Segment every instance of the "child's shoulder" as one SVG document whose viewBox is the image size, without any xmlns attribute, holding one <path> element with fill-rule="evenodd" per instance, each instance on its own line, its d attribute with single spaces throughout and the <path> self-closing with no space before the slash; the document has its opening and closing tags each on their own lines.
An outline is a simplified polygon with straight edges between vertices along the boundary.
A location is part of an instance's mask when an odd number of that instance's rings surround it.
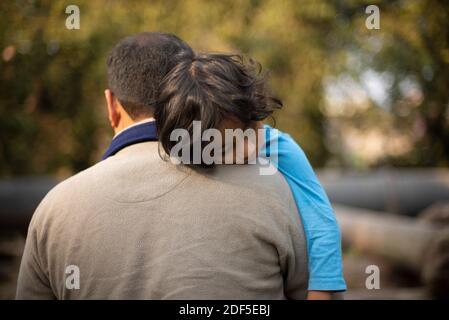
<svg viewBox="0 0 449 320">
<path fill-rule="evenodd" d="M 268 125 L 264 125 L 264 127 L 268 133 L 267 138 L 268 136 L 271 143 L 275 138 L 278 144 L 279 152 L 286 153 L 287 156 L 291 156 L 293 157 L 299 153 L 302 155 L 304 153 L 302 149 L 296 141 L 289 134 L 272 127 Z"/>
<path fill-rule="evenodd" d="M 314 172 L 306 155 L 302 148 L 300 146 L 289 134 L 269 126 L 265 126 L 268 133 L 267 136 L 269 140 L 270 149 L 272 145 L 277 143 L 277 157 L 273 161 L 281 172 L 290 176 L 301 177 L 301 179 L 312 179 L 314 176 Z"/>
</svg>

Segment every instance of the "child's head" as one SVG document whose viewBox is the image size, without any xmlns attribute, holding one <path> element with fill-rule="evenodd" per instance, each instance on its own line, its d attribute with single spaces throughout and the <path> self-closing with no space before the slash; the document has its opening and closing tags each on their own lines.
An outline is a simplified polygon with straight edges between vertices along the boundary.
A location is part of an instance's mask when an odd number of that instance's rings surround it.
<svg viewBox="0 0 449 320">
<path fill-rule="evenodd" d="M 252 61 L 246 64 L 241 56 L 221 54 L 199 54 L 191 58 L 187 58 L 178 63 L 167 75 L 162 82 L 160 90 L 160 98 L 155 114 L 158 130 L 159 141 L 165 152 L 169 155 L 172 148 L 177 142 L 169 138 L 174 129 L 186 129 L 192 137 L 193 121 L 201 121 L 201 131 L 212 128 L 222 130 L 229 128 L 238 128 L 245 129 L 249 127 L 255 127 L 256 123 L 263 120 L 272 115 L 274 110 L 282 107 L 281 101 L 271 96 L 265 80 L 261 75 L 260 66 Z"/>
</svg>

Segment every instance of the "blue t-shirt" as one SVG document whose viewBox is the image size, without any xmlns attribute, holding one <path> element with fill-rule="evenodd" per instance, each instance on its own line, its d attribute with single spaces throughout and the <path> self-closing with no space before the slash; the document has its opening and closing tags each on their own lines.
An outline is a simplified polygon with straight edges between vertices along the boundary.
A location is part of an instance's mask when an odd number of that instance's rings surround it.
<svg viewBox="0 0 449 320">
<path fill-rule="evenodd" d="M 341 291 L 346 290 L 346 285 L 343 277 L 342 264 L 341 241 L 340 230 L 333 209 L 327 196 L 316 176 L 305 154 L 298 144 L 287 134 L 265 125 L 267 140 L 267 148 L 260 151 L 269 156 L 273 164 L 282 173 L 289 185 L 297 205 L 306 236 L 309 264 L 309 290 L 328 291 Z M 276 143 L 277 147 L 269 147 Z"/>
</svg>

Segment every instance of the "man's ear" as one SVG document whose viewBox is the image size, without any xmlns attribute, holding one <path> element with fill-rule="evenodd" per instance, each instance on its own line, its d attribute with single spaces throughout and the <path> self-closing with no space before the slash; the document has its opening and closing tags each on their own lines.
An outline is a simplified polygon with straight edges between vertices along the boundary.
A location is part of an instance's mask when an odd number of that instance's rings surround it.
<svg viewBox="0 0 449 320">
<path fill-rule="evenodd" d="M 114 129 L 118 127 L 120 120 L 121 115 L 120 114 L 118 108 L 118 102 L 112 91 L 110 89 L 106 89 L 104 92 L 106 100 L 108 113 L 108 117 L 110 122 L 111 127 Z"/>
</svg>

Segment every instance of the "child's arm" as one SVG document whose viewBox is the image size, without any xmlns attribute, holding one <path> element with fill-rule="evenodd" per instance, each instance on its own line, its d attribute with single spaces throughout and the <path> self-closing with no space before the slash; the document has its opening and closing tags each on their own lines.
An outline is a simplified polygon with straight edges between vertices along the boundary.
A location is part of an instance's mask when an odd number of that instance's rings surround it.
<svg viewBox="0 0 449 320">
<path fill-rule="evenodd" d="M 265 125 L 269 135 L 270 145 L 273 145 L 273 139 L 277 139 L 277 159 L 273 157 L 275 150 L 270 150 L 270 159 L 274 159 L 278 169 L 286 178 L 296 202 L 306 236 L 309 262 L 309 292 L 308 299 L 328 299 L 332 297 L 332 291 L 346 291 L 346 285 L 343 277 L 340 232 L 333 210 L 326 194 L 315 174 L 303 151 L 289 135 Z"/>
<path fill-rule="evenodd" d="M 308 290 L 307 300 L 332 300 L 333 296 L 333 292 L 331 291 L 316 291 L 310 290 L 309 292 Z"/>
</svg>

